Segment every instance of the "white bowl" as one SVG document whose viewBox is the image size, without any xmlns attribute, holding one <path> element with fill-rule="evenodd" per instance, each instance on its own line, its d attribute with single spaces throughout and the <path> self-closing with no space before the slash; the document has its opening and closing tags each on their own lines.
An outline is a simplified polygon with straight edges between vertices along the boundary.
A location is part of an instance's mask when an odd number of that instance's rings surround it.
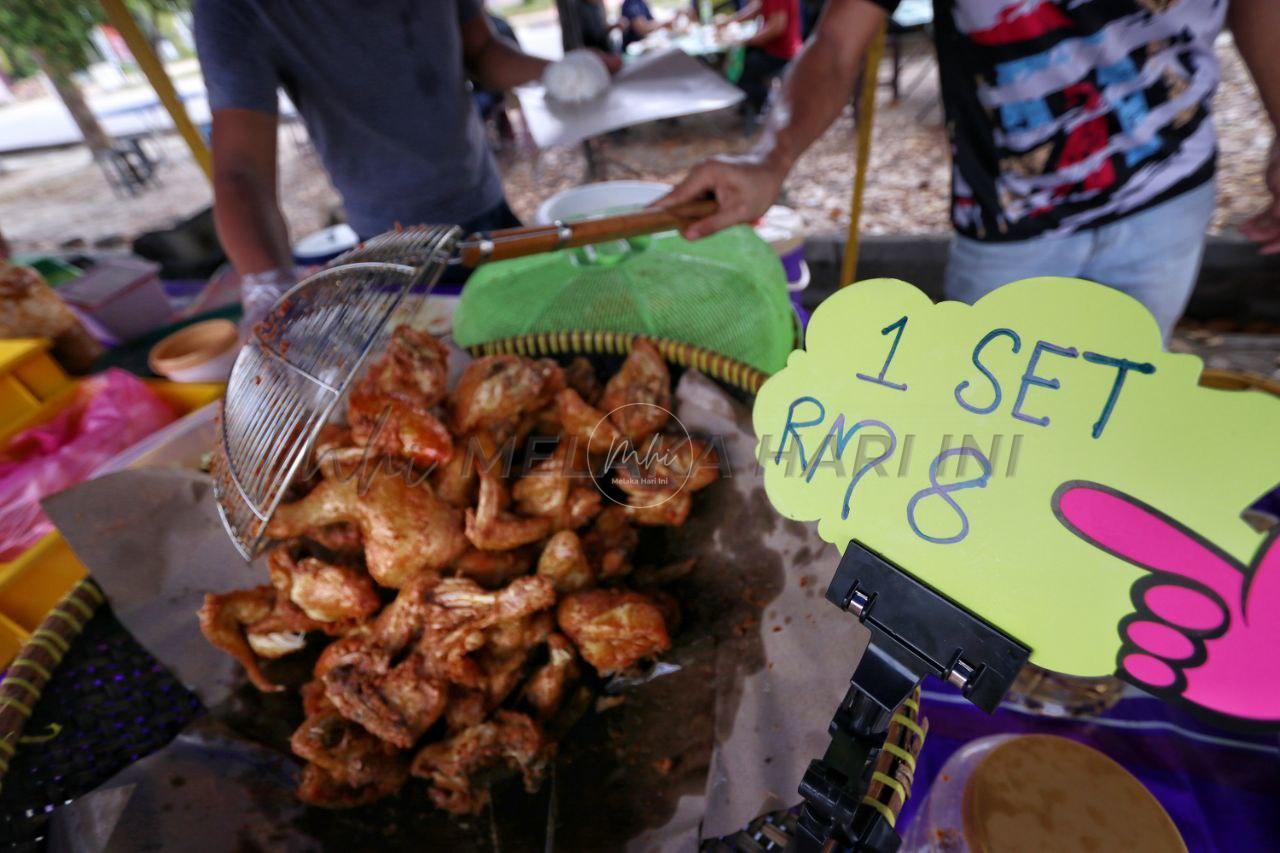
<svg viewBox="0 0 1280 853">
<path fill-rule="evenodd" d="M 642 208 L 666 194 L 672 189 L 671 185 L 658 182 L 620 180 L 590 183 L 568 189 L 554 195 L 540 205 L 535 217 L 536 224 L 549 224 L 555 221 L 570 221 L 586 219 L 611 214 L 628 212 Z"/>
<path fill-rule="evenodd" d="M 230 374 L 240 348 L 239 334 L 235 324 L 226 319 L 213 319 L 190 325 L 171 334 L 160 341 L 150 351 L 148 363 L 152 371 L 173 381 L 188 383 L 225 381 Z"/>
</svg>

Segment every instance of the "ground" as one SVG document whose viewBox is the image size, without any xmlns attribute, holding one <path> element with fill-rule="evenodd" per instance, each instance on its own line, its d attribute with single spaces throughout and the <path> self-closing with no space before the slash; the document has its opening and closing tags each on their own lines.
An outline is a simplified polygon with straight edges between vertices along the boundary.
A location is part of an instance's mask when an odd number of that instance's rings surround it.
<svg viewBox="0 0 1280 853">
<path fill-rule="evenodd" d="M 116 196 L 83 150 L 77 148 L 0 158 L 0 228 L 18 251 L 43 251 L 65 246 L 117 247 L 144 231 L 166 227 L 211 203 L 209 186 L 175 137 L 157 140 L 166 153 L 161 184 L 134 198 Z M 863 226 L 867 234 L 939 233 L 948 230 L 947 199 L 949 163 L 937 97 L 936 70 L 925 42 L 909 43 L 903 70 L 904 98 L 895 104 L 886 85 L 880 91 Z M 1271 137 L 1250 80 L 1228 37 L 1219 44 L 1224 76 L 1215 106 L 1221 141 L 1218 208 L 1212 225 L 1215 232 L 1232 228 L 1265 203 L 1259 171 Z M 675 181 L 695 162 L 710 155 L 744 150 L 752 143 L 737 116 L 730 111 L 641 126 L 594 143 L 606 177 Z M 799 163 L 785 185 L 783 202 L 799 210 L 813 234 L 847 228 L 853 169 L 854 121 L 848 109 Z M 292 234 L 301 235 L 329 223 L 340 204 L 299 124 L 281 130 L 281 194 Z M 512 207 L 527 218 L 547 196 L 586 179 L 586 161 L 580 146 L 538 152 L 527 139 L 502 147 L 499 158 Z M 880 79 L 888 81 L 891 67 L 886 57 Z"/>
</svg>

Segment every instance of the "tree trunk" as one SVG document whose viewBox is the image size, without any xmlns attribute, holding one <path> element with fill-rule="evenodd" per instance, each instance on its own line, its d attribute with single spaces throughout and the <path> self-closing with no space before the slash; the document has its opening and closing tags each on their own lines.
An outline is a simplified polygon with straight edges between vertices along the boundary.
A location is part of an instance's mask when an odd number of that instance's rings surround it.
<svg viewBox="0 0 1280 853">
<path fill-rule="evenodd" d="M 40 69 L 46 74 L 69 112 L 81 133 L 85 143 L 96 157 L 110 151 L 113 146 L 111 138 L 104 130 L 91 110 L 78 87 L 69 74 L 48 63 L 42 52 L 32 49 L 31 53 Z"/>
</svg>

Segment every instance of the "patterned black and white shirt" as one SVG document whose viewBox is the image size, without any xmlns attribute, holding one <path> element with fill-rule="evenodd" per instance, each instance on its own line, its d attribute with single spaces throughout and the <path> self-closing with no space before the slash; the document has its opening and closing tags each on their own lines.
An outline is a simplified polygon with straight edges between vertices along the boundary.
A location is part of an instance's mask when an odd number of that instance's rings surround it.
<svg viewBox="0 0 1280 853">
<path fill-rule="evenodd" d="M 1223 25 L 1228 0 L 934 0 L 936 37 L 943 99 L 953 152 L 952 219 L 957 232 L 976 239 L 995 241 L 1064 234 L 1102 225 L 1174 197 L 1212 178 L 1217 139 L 1209 106 L 1220 75 L 1212 44 Z M 899 0 L 874 0 L 891 11 Z"/>
</svg>

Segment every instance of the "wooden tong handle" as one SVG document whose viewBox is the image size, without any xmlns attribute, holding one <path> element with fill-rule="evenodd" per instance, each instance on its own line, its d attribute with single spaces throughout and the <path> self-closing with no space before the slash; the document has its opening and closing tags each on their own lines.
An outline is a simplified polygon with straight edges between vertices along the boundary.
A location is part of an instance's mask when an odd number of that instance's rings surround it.
<svg viewBox="0 0 1280 853">
<path fill-rule="evenodd" d="M 516 228 L 493 231 L 488 234 L 473 234 L 459 245 L 462 265 L 473 267 L 485 262 L 526 256 L 563 248 L 568 248 L 675 229 L 715 213 L 718 209 L 717 203 L 710 199 L 701 199 L 670 206 L 650 209 L 627 214 L 572 223 Z"/>
</svg>

